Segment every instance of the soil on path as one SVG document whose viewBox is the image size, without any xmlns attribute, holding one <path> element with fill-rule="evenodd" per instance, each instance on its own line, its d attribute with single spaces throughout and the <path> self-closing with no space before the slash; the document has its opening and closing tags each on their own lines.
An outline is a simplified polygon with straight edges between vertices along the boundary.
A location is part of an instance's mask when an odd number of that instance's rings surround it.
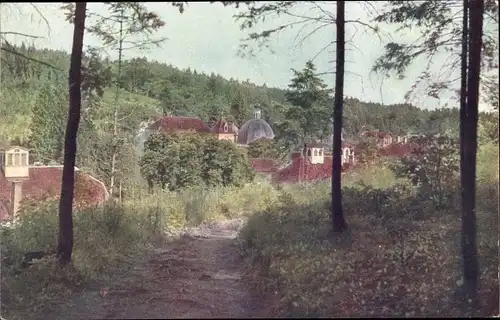
<svg viewBox="0 0 500 320">
<path fill-rule="evenodd" d="M 98 288 L 81 294 L 79 298 L 72 301 L 71 305 L 55 314 L 55 319 L 119 319 L 186 318 L 247 318 L 257 316 L 260 310 L 259 299 L 241 278 L 241 262 L 234 242 L 238 232 L 244 223 L 242 219 L 214 223 L 189 230 L 176 242 L 154 251 L 149 258 L 135 266 L 116 280 L 104 291 Z"/>
</svg>

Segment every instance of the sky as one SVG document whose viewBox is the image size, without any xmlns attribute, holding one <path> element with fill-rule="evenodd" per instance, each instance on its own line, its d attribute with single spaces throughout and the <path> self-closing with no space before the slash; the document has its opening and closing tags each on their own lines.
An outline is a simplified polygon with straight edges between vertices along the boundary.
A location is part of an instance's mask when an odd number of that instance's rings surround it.
<svg viewBox="0 0 500 320">
<path fill-rule="evenodd" d="M 131 50 L 125 53 L 125 59 L 141 56 L 170 64 L 181 69 L 191 68 L 207 74 L 216 73 L 224 77 L 250 81 L 259 85 L 265 84 L 269 87 L 286 88 L 293 76 L 292 69 L 301 70 L 305 65 L 306 61 L 313 58 L 319 72 L 330 72 L 334 70 L 335 51 L 334 46 L 318 55 L 322 48 L 335 39 L 335 26 L 331 25 L 321 29 L 305 40 L 300 40 L 316 26 L 311 26 L 301 31 L 297 28 L 286 30 L 270 41 L 272 51 L 263 49 L 251 57 L 241 57 L 237 55 L 239 46 L 244 38 L 251 32 L 257 32 L 278 26 L 291 21 L 289 17 L 274 17 L 250 30 L 241 30 L 240 25 L 233 16 L 243 8 L 225 7 L 221 4 L 199 3 L 190 3 L 182 14 L 167 2 L 145 3 L 148 9 L 157 13 L 167 24 L 155 34 L 157 38 L 167 38 L 160 48 L 153 48 L 147 51 Z M 350 23 L 347 27 L 345 40 L 350 40 L 346 56 L 345 95 L 367 101 L 389 104 L 404 102 L 404 97 L 423 69 L 424 61 L 417 61 L 409 69 L 405 79 L 399 80 L 394 77 L 386 79 L 371 72 L 371 68 L 377 58 L 383 51 L 384 42 L 388 37 L 381 40 L 359 25 Z M 14 35 L 7 35 L 6 39 L 13 43 L 19 44 L 23 41 L 42 47 L 70 52 L 72 41 L 73 26 L 66 21 L 60 3 L 37 3 L 35 7 L 28 3 L 23 4 L 2 4 L 0 22 L 2 32 L 11 31 L 38 36 L 36 40 Z M 421 108 L 428 109 L 445 106 L 457 106 L 457 102 L 444 93 L 438 100 L 420 96 L 410 102 Z M 359 4 L 346 2 L 346 20 L 370 21 L 368 14 Z M 88 3 L 88 10 L 106 15 L 106 9 L 102 3 Z M 304 2 L 298 5 L 294 11 L 299 14 L 312 14 L 310 5 Z M 83 45 L 102 46 L 101 41 L 86 33 Z M 418 30 L 412 30 L 403 35 L 405 40 L 416 39 L 419 34 Z M 334 74 L 328 74 L 322 77 L 330 87 L 334 84 Z M 384 26 L 382 30 L 388 36 L 394 36 L 394 27 Z M 448 56 L 439 54 L 436 58 L 436 65 L 444 64 Z M 325 2 L 324 10 L 335 12 L 334 2 Z M 112 59 L 118 57 L 115 51 L 108 52 Z M 376 3 L 378 9 L 383 8 L 384 3 Z"/>
</svg>

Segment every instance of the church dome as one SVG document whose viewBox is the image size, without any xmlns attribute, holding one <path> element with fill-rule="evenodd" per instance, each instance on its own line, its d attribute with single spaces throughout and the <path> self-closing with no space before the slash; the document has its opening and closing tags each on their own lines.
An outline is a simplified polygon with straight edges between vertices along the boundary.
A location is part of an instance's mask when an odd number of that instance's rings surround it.
<svg viewBox="0 0 500 320">
<path fill-rule="evenodd" d="M 256 140 L 264 138 L 267 139 L 274 139 L 275 135 L 270 125 L 264 120 L 260 118 L 260 110 L 256 110 L 254 113 L 254 119 L 251 119 L 244 123 L 239 130 L 237 140 L 237 144 L 247 145 Z"/>
</svg>

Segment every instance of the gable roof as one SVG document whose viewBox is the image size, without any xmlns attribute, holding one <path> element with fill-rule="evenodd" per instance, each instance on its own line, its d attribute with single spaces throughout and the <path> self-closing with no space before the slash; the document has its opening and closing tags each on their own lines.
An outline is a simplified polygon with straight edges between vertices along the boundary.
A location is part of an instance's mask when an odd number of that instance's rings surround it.
<svg viewBox="0 0 500 320">
<path fill-rule="evenodd" d="M 238 129 L 234 123 L 231 123 L 225 120 L 218 120 L 214 125 L 213 129 L 212 129 L 214 133 L 229 134 L 238 134 Z M 227 132 L 225 129 L 225 126 L 227 128 Z"/>
<path fill-rule="evenodd" d="M 22 195 L 23 201 L 29 200 L 40 201 L 59 198 L 62 179 L 62 166 L 35 166 L 30 168 L 29 179 L 22 183 Z M 75 168 L 75 193 L 74 201 L 75 207 L 80 208 L 100 204 L 107 200 L 109 196 L 107 189 L 103 183 L 90 175 Z M 12 184 L 6 180 L 4 176 L 0 174 L 0 220 L 5 220 L 10 218 L 10 207 Z"/>
<path fill-rule="evenodd" d="M 209 127 L 200 119 L 196 117 L 167 116 L 163 116 L 148 127 L 149 130 L 157 130 L 163 132 L 173 132 L 183 130 L 192 130 L 198 133 L 210 133 L 211 131 Z"/>
<path fill-rule="evenodd" d="M 292 162 L 286 166 L 280 169 L 273 174 L 273 181 L 276 183 L 295 183 L 301 181 L 318 181 L 331 178 L 333 164 L 333 160 L 331 156 L 324 156 L 324 163 L 318 163 L 314 164 L 306 157 L 299 155 L 299 153 L 295 153 L 296 156 L 292 157 Z M 354 167 L 348 164 L 343 164 L 341 168 L 342 172 L 343 172 Z"/>
</svg>

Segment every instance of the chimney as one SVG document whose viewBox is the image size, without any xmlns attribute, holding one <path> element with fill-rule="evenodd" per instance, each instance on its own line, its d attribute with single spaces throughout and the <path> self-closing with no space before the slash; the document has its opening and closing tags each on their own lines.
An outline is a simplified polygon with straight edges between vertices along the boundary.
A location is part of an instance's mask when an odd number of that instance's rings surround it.
<svg viewBox="0 0 500 320">
<path fill-rule="evenodd" d="M 299 183 L 303 180 L 304 174 L 304 167 L 305 163 L 304 158 L 302 154 L 302 152 L 298 151 L 299 152 L 294 152 L 291 154 L 292 164 L 292 169 L 293 171 L 297 170 L 298 174 L 297 178 Z"/>
</svg>

